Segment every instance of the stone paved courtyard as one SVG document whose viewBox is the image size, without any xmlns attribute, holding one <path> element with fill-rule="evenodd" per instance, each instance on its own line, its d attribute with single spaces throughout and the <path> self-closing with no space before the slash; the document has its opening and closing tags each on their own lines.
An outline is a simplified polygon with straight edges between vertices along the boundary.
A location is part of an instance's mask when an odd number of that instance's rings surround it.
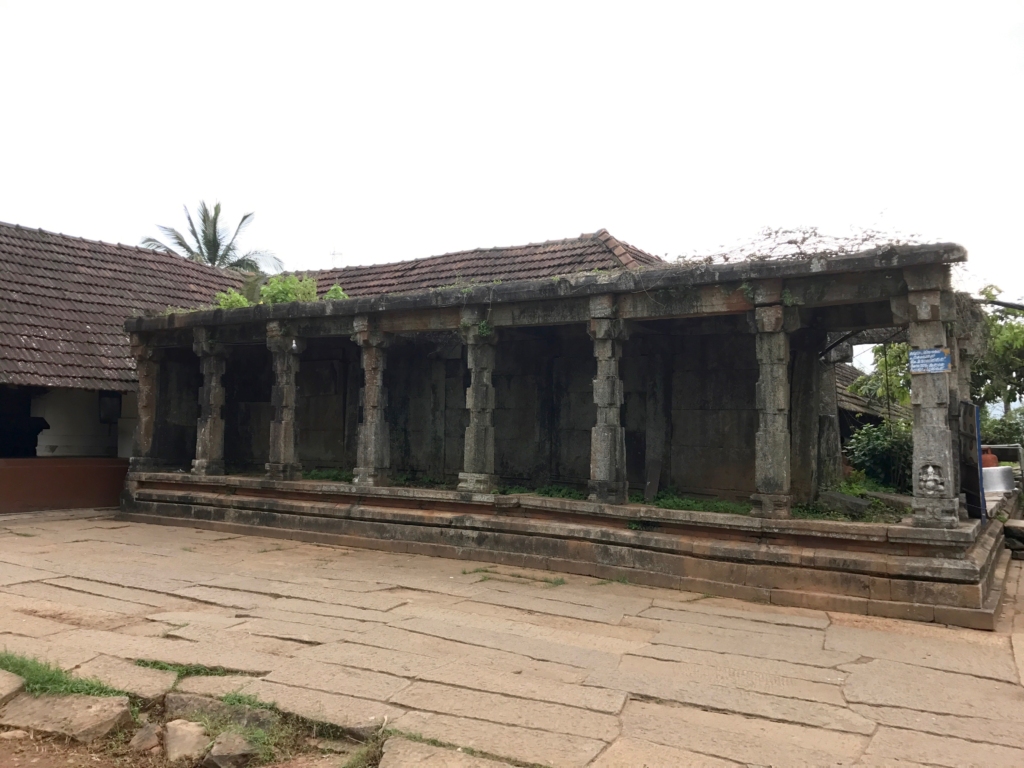
<svg viewBox="0 0 1024 768">
<path fill-rule="evenodd" d="M 99 513 L 0 517 L 0 648 L 51 660 L 65 668 L 118 669 L 115 657 L 232 668 L 240 675 L 184 678 L 178 690 L 217 694 L 238 690 L 304 716 L 353 728 L 386 724 L 400 731 L 526 763 L 562 766 L 891 765 L 1024 766 L 1024 616 L 1016 618 L 1020 565 L 1014 562 L 998 632 L 989 633 L 924 624 L 768 606 L 546 572 L 176 528 L 118 522 Z M 486 766 L 500 764 L 397 740 L 383 765 Z"/>
</svg>

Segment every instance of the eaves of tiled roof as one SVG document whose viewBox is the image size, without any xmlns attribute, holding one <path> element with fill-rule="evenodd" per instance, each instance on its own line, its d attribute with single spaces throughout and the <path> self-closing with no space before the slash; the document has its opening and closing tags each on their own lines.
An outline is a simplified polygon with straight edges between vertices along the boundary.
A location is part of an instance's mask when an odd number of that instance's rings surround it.
<svg viewBox="0 0 1024 768">
<path fill-rule="evenodd" d="M 520 246 L 477 249 L 394 263 L 320 271 L 316 273 L 319 293 L 325 293 L 333 284 L 339 284 L 350 297 L 406 293 L 452 286 L 539 279 L 595 270 L 638 269 L 647 266 L 665 266 L 661 259 L 615 238 L 603 228 L 598 232 L 568 239 L 550 241 Z"/>
<path fill-rule="evenodd" d="M 123 327 L 126 317 L 173 307 L 190 308 L 210 304 L 216 292 L 241 285 L 241 276 L 170 255 L 132 246 L 118 245 L 0 223 L 0 384 L 130 391 L 135 388 L 135 367 Z"/>
</svg>

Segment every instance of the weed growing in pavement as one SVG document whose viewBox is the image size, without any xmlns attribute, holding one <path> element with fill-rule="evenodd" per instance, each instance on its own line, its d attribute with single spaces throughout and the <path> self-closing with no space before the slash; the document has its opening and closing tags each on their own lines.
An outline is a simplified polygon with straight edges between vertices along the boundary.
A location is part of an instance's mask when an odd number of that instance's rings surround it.
<svg viewBox="0 0 1024 768">
<path fill-rule="evenodd" d="M 173 672 L 177 674 L 179 682 L 182 678 L 197 676 L 226 676 L 231 675 L 256 676 L 247 672 L 220 667 L 209 667 L 204 665 L 190 664 L 179 664 L 153 660 L 138 659 L 134 662 L 138 666 L 147 668 Z"/>
<path fill-rule="evenodd" d="M 22 655 L 3 651 L 0 655 L 0 668 L 23 678 L 25 682 L 25 691 L 33 696 L 48 695 L 62 695 L 77 694 L 95 696 L 128 696 L 127 692 L 115 689 L 95 679 L 74 677 L 52 664 Z"/>
</svg>

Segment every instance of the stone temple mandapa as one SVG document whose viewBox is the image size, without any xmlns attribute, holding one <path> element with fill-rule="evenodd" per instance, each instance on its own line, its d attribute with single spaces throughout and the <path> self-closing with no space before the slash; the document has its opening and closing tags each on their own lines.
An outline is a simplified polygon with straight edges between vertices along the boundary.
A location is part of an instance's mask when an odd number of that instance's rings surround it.
<svg viewBox="0 0 1024 768">
<path fill-rule="evenodd" d="M 783 257 L 668 264 L 603 232 L 517 248 L 482 250 L 319 274 L 320 293 L 338 281 L 352 298 L 133 318 L 126 322 L 137 364 L 139 420 L 123 510 L 131 518 L 535 567 L 783 604 L 992 628 L 1008 563 L 999 521 L 968 517 L 961 505 L 960 401 L 968 399 L 970 335 L 959 318 L 949 270 L 967 254 L 955 244 L 883 245 L 860 251 L 803 252 Z M 907 518 L 895 524 L 792 519 L 792 505 L 809 503 L 840 475 L 834 370 L 835 347 L 877 328 L 900 332 L 933 363 L 913 375 L 913 502 Z M 647 503 L 666 487 L 690 497 L 752 502 L 750 515 L 665 509 Z M 588 499 L 554 498 L 506 490 L 552 484 L 581 489 Z M 352 482 L 303 479 L 303 469 L 352 471 Z"/>
</svg>

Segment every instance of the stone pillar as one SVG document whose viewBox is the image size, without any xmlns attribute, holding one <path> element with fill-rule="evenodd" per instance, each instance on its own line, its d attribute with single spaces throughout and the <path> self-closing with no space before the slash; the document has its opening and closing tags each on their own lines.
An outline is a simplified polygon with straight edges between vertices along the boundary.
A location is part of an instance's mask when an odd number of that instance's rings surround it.
<svg viewBox="0 0 1024 768">
<path fill-rule="evenodd" d="M 382 486 L 388 484 L 390 467 L 390 438 L 387 417 L 387 392 L 384 381 L 384 372 L 386 364 L 386 348 L 389 340 L 387 335 L 370 328 L 369 318 L 365 315 L 357 315 L 355 319 L 355 332 L 351 339 L 361 347 L 361 358 L 364 375 L 364 386 L 360 393 L 360 402 L 362 418 L 358 428 L 357 465 L 354 471 L 354 484 L 365 486 Z"/>
<path fill-rule="evenodd" d="M 131 471 L 145 471 L 151 469 L 159 464 L 155 452 L 156 444 L 155 439 L 159 390 L 159 374 L 162 351 L 149 346 L 146 338 L 139 334 L 132 333 L 130 339 L 130 350 L 136 362 L 136 372 L 138 381 L 137 400 L 138 419 L 133 439 L 133 449 L 129 464 Z"/>
<path fill-rule="evenodd" d="M 915 372 L 911 366 L 911 401 L 913 409 L 913 454 L 912 477 L 914 496 L 914 524 L 921 527 L 954 528 L 959 525 L 959 490 L 955 485 L 954 455 L 949 421 L 950 403 L 950 372 Z M 912 290 L 908 294 L 909 320 L 908 334 L 911 350 L 948 350 L 945 324 L 940 318 L 941 290 Z M 916 283 L 908 279 L 908 284 L 913 289 Z"/>
<path fill-rule="evenodd" d="M 471 376 L 470 386 L 466 389 L 466 406 L 469 413 L 469 423 L 465 432 L 463 471 L 459 473 L 459 490 L 490 494 L 499 485 L 499 478 L 495 475 L 493 414 L 495 399 L 492 377 L 495 359 L 495 345 L 497 340 L 495 332 L 485 326 L 486 335 L 481 333 L 480 328 L 483 318 L 474 313 L 463 312 L 463 338 L 467 348 L 467 363 Z"/>
<path fill-rule="evenodd" d="M 821 363 L 819 369 L 820 382 L 819 386 L 818 473 L 819 490 L 837 486 L 842 480 L 841 442 L 838 412 L 837 389 L 834 363 L 827 357 Z"/>
<path fill-rule="evenodd" d="M 223 408 L 225 401 L 223 381 L 226 365 L 224 346 L 213 341 L 211 332 L 205 328 L 195 328 L 193 346 L 195 353 L 199 356 L 203 382 L 199 394 L 200 414 L 197 425 L 196 457 L 192 463 L 191 473 L 201 475 L 224 475 L 224 429 Z"/>
<path fill-rule="evenodd" d="M 591 478 L 589 484 L 590 500 L 623 505 L 628 499 L 628 482 L 626 473 L 625 430 L 621 423 L 621 409 L 623 402 L 623 387 L 619 372 L 619 361 L 628 335 L 624 322 L 614 318 L 614 296 L 597 296 L 591 298 L 591 318 L 587 331 L 593 340 L 597 371 L 593 384 L 593 395 L 597 410 L 596 424 L 591 431 Z"/>
<path fill-rule="evenodd" d="M 820 420 L 819 415 L 821 394 L 822 364 L 818 355 L 824 344 L 824 334 L 816 334 L 808 330 L 803 330 L 793 335 L 790 419 L 791 443 L 791 496 L 794 503 L 807 504 L 816 499 L 819 485 L 819 468 L 818 461 Z"/>
<path fill-rule="evenodd" d="M 784 308 L 780 305 L 756 307 L 756 353 L 759 366 L 759 377 L 756 387 L 756 401 L 759 417 L 759 426 L 755 440 L 755 484 L 757 492 L 751 497 L 755 504 L 752 514 L 763 517 L 784 518 L 789 516 L 791 476 L 790 396 L 789 363 L 790 359 L 788 334 L 784 330 Z"/>
<path fill-rule="evenodd" d="M 267 476 L 272 479 L 291 480 L 301 479 L 302 469 L 298 457 L 298 430 L 296 422 L 296 374 L 299 368 L 299 357 L 305 347 L 305 341 L 292 334 L 278 321 L 270 321 L 267 326 L 267 345 L 272 354 L 274 377 L 271 398 L 274 414 L 270 427 L 269 460 L 266 465 Z"/>
</svg>

